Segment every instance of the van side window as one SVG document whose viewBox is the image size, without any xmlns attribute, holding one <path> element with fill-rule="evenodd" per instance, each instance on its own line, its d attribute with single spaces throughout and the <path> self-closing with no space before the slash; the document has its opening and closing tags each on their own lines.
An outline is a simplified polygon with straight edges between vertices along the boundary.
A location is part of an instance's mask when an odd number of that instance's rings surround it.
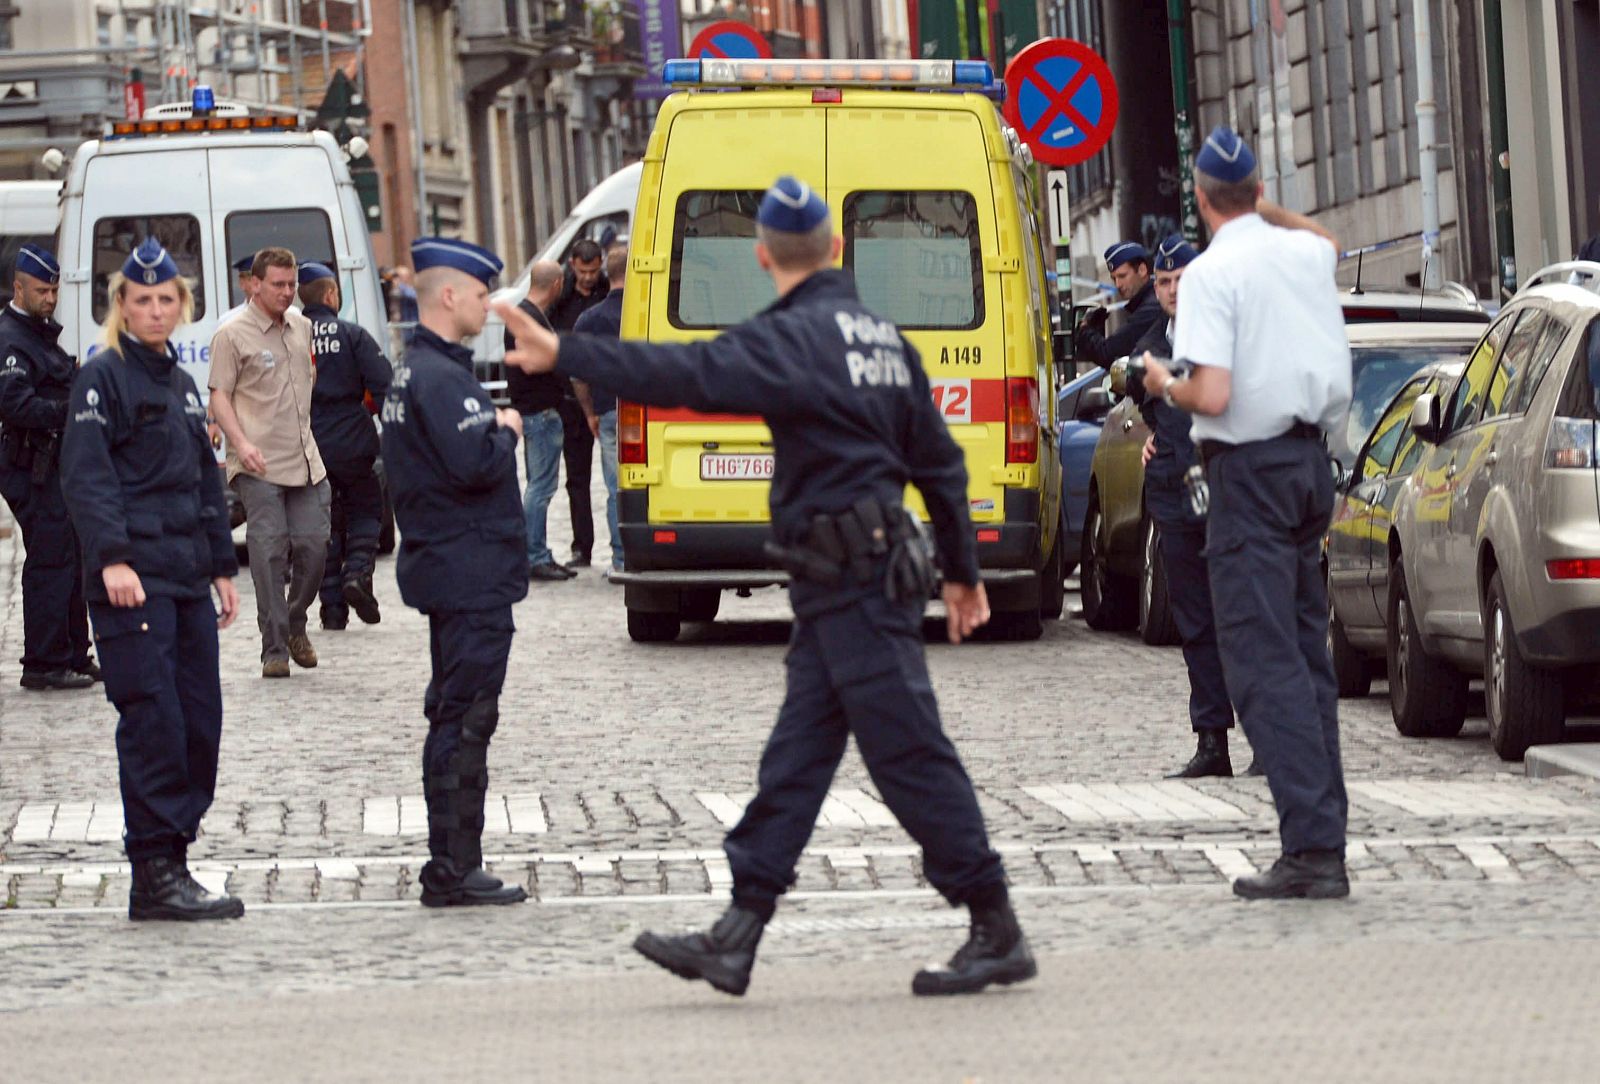
<svg viewBox="0 0 1600 1084">
<path fill-rule="evenodd" d="M 629 231 L 629 213 L 619 211 L 588 220 L 581 226 L 558 259 L 563 262 L 569 259 L 572 247 L 580 240 L 587 239 L 595 241 L 603 250 L 608 248 L 620 238 L 625 237 Z"/>
<path fill-rule="evenodd" d="M 197 219 L 192 215 L 173 214 L 149 216 L 119 216 L 99 219 L 94 225 L 92 266 L 91 313 L 95 323 L 103 323 L 109 310 L 108 287 L 110 276 L 120 270 L 128 255 L 147 237 L 155 237 L 171 255 L 181 274 L 190 280 L 194 295 L 194 319 L 200 319 L 206 312 L 206 300 L 201 228 Z"/>
<path fill-rule="evenodd" d="M 680 194 L 674 218 L 669 284 L 668 316 L 673 327 L 688 330 L 708 330 L 729 327 L 744 321 L 777 298 L 770 278 L 759 268 L 754 255 L 756 216 L 762 192 L 755 190 L 691 190 Z"/>
<path fill-rule="evenodd" d="M 844 266 L 853 271 L 864 306 L 906 329 L 964 330 L 979 327 L 984 321 L 983 269 L 976 199 L 969 193 L 957 191 L 861 191 L 848 194 L 843 205 Z"/>
<path fill-rule="evenodd" d="M 281 247 L 290 250 L 299 263 L 311 261 L 322 263 L 339 273 L 344 270 L 337 267 L 331 225 L 327 212 L 319 208 L 301 208 L 238 212 L 228 215 L 225 224 L 226 249 L 230 263 L 267 247 Z M 229 272 L 230 305 L 242 303 L 244 299 L 237 286 L 237 276 Z M 353 304 L 354 292 L 341 274 L 341 280 L 346 308 Z"/>
</svg>

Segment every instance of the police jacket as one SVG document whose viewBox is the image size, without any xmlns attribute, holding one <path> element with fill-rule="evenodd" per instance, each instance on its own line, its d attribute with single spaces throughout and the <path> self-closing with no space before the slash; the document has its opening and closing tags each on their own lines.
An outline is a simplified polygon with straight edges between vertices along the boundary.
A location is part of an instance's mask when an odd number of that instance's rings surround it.
<svg viewBox="0 0 1600 1084">
<path fill-rule="evenodd" d="M 474 377 L 471 351 L 419 325 L 393 380 L 383 408 L 382 450 L 400 542 L 396 574 L 404 602 L 424 612 L 476 612 L 510 606 L 528 593 L 524 517 L 517 483 L 515 434 L 497 425 L 491 399 Z"/>
<path fill-rule="evenodd" d="M 1097 328 L 1080 328 L 1078 336 L 1078 352 L 1092 358 L 1098 365 L 1107 366 L 1117 359 L 1133 352 L 1136 345 L 1154 324 L 1165 325 L 1165 318 L 1155 293 L 1152 279 L 1124 306 L 1122 326 L 1109 336 Z"/>
<path fill-rule="evenodd" d="M 831 269 L 817 272 L 759 314 L 712 340 L 685 344 L 644 344 L 579 334 L 563 339 L 557 368 L 571 376 L 609 389 L 621 398 L 667 406 L 682 405 L 699 411 L 761 414 L 772 433 L 776 458 L 770 496 L 773 536 L 784 546 L 803 542 L 812 515 L 844 513 L 857 500 L 869 496 L 887 504 L 899 504 L 908 481 L 917 486 L 930 513 L 947 581 L 977 584 L 978 568 L 969 517 L 965 460 L 934 403 L 919 356 L 894 325 L 864 309 L 848 272 Z M 821 589 L 798 581 L 790 590 L 798 613 L 806 605 L 802 593 Z"/>
<path fill-rule="evenodd" d="M 513 366 L 505 366 L 507 394 L 511 408 L 524 415 L 534 415 L 560 406 L 565 392 L 565 380 L 553 373 L 530 374 Z M 554 330 L 543 311 L 525 296 L 517 306 L 546 329 Z M 509 351 L 515 348 L 515 336 L 508 330 L 505 334 L 505 349 Z"/>
<path fill-rule="evenodd" d="M 56 344 L 63 328 L 52 320 L 39 319 L 21 312 L 9 303 L 0 314 L 0 423 L 8 433 L 21 430 L 58 431 L 65 427 L 69 394 L 77 368 L 73 358 Z"/>
<path fill-rule="evenodd" d="M 1151 497 L 1151 511 L 1161 519 L 1193 519 L 1186 497 L 1181 500 L 1160 500 L 1157 508 L 1157 497 L 1174 497 L 1182 493 L 1184 473 L 1198 461 L 1198 453 L 1190 432 L 1193 419 L 1190 414 L 1170 406 L 1159 396 L 1149 394 L 1139 380 L 1129 380 L 1128 391 L 1155 439 L 1155 453 L 1145 468 L 1146 485 Z M 1132 351 L 1136 358 L 1148 351 L 1157 358 L 1171 361 L 1172 347 L 1167 335 L 1168 321 L 1164 318 L 1154 323 Z"/>
<path fill-rule="evenodd" d="M 374 460 L 380 450 L 377 430 L 363 399 L 367 392 L 380 404 L 387 393 L 393 369 L 372 336 L 360 325 L 340 319 L 332 307 L 311 305 L 302 312 L 310 320 L 315 371 L 310 418 L 314 439 L 325 462 L 349 463 Z"/>
<path fill-rule="evenodd" d="M 63 494 L 82 547 L 87 600 L 108 603 L 100 571 L 111 564 L 128 563 L 136 571 L 147 594 L 192 598 L 207 597 L 211 579 L 238 574 L 219 466 L 205 426 L 206 412 L 193 379 L 179 367 L 173 347 L 160 354 L 123 335 L 119 348 L 100 351 L 83 367 L 73 386 L 61 460 Z"/>
</svg>

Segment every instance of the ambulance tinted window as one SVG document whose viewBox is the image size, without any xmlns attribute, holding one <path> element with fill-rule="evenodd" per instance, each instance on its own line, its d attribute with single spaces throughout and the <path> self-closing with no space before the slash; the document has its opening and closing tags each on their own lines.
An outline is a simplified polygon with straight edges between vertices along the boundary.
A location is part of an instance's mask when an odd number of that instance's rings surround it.
<svg viewBox="0 0 1600 1084">
<path fill-rule="evenodd" d="M 187 215 L 105 217 L 95 222 L 92 276 L 92 318 L 102 324 L 109 309 L 107 287 L 111 274 L 120 271 L 129 254 L 148 236 L 153 236 L 165 247 L 177 265 L 180 273 L 188 279 L 194 292 L 194 319 L 202 318 L 206 310 L 205 280 L 203 274 L 201 229 L 197 218 Z"/>
<path fill-rule="evenodd" d="M 669 292 L 669 319 L 674 327 L 686 329 L 717 329 L 740 323 L 772 302 L 776 295 L 770 278 L 759 268 L 754 255 L 756 213 L 762 191 L 701 191 L 685 191 L 679 198 L 675 214 Z"/>
<path fill-rule="evenodd" d="M 336 270 L 331 226 L 325 210 L 308 208 L 234 213 L 228 216 L 225 226 L 229 264 L 264 247 L 282 247 L 292 252 L 298 262 L 316 261 Z M 238 289 L 237 276 L 230 271 L 230 307 L 245 300 Z M 346 298 L 354 292 L 345 288 Z"/>
<path fill-rule="evenodd" d="M 860 192 L 847 195 L 843 207 L 844 265 L 853 270 L 862 301 L 868 309 L 894 322 L 902 328 L 972 329 L 983 323 L 982 262 L 975 200 L 969 193 L 952 191 Z"/>
</svg>

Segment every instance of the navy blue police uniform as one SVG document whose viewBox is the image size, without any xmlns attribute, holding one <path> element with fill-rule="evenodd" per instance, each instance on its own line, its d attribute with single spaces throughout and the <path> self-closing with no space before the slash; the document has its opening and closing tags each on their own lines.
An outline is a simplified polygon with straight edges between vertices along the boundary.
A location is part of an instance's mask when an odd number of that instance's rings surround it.
<svg viewBox="0 0 1600 1084">
<path fill-rule="evenodd" d="M 1122 324 L 1115 333 L 1105 334 L 1103 322 L 1091 320 L 1079 328 L 1076 338 L 1077 353 L 1092 360 L 1098 365 L 1107 366 L 1117 359 L 1133 352 L 1136 346 L 1154 325 L 1164 322 L 1164 315 L 1155 295 L 1153 281 L 1147 281 L 1123 309 Z M 1150 265 L 1150 256 L 1144 246 L 1136 242 L 1125 241 L 1109 247 L 1103 256 L 1109 269 L 1113 271 L 1124 264 L 1139 259 Z"/>
<path fill-rule="evenodd" d="M 189 879 L 182 863 L 213 798 L 222 725 L 217 616 L 211 595 L 213 580 L 238 574 L 221 475 L 206 426 L 206 412 L 197 387 L 170 344 L 157 351 L 123 333 L 115 347 L 100 350 L 84 365 L 74 384 L 62 452 L 63 492 L 83 546 L 83 576 L 108 699 L 120 712 L 116 735 L 127 854 L 136 868 L 131 917 L 235 917 L 244 910 L 237 900 L 213 898 Z M 140 893 L 161 889 L 161 878 L 150 879 L 152 868 L 180 874 L 191 902 L 211 900 L 208 914 L 137 913 Z M 177 275 L 177 268 L 159 244 L 147 239 L 124 268 L 130 280 L 155 285 Z M 137 574 L 147 599 L 138 607 L 112 606 L 102 575 L 104 568 L 125 563 Z"/>
<path fill-rule="evenodd" d="M 62 329 L 55 321 L 22 311 L 15 299 L 0 312 L 0 490 L 20 526 L 26 548 L 22 574 L 23 624 L 22 686 L 37 689 L 84 687 L 92 682 L 86 605 L 82 590 L 78 542 L 63 499 L 59 467 L 59 448 L 66 422 L 69 393 L 78 368 L 74 359 L 57 345 Z M 28 243 L 17 252 L 16 271 L 47 284 L 59 282 L 59 268 L 51 253 Z"/>
<path fill-rule="evenodd" d="M 895 523 L 907 482 L 918 487 L 930 514 L 945 579 L 970 586 L 979 582 L 963 455 L 936 408 L 918 354 L 893 325 L 865 309 L 847 271 L 817 270 L 757 316 L 712 340 L 680 345 L 650 345 L 588 335 L 568 336 L 560 346 L 557 370 L 625 399 L 701 411 L 760 414 L 772 433 L 776 461 L 770 491 L 772 534 L 781 552 L 807 558 L 789 565 L 794 622 L 788 655 L 786 697 L 761 759 L 758 792 L 724 842 L 733 878 L 733 907 L 712 935 L 748 954 L 731 975 L 684 960 L 713 957 L 683 940 L 643 934 L 636 948 L 679 974 L 692 973 L 731 993 L 742 993 L 760 930 L 789 886 L 851 734 L 883 799 L 922 850 L 926 879 L 952 904 L 1009 912 L 1001 860 L 989 843 L 972 784 L 941 722 L 925 662 L 920 628 L 932 578 L 913 593 L 891 589 L 895 550 L 859 546 L 860 537 L 875 533 L 870 520 Z M 828 218 L 826 203 L 802 183 L 784 177 L 764 199 L 758 221 L 772 229 L 806 233 Z M 1015 981 L 1033 974 L 1025 943 L 1017 931 L 1011 942 L 1013 978 L 984 981 Z"/>
<path fill-rule="evenodd" d="M 1206 743 L 1208 749 L 1216 744 L 1216 736 L 1234 725 L 1218 647 L 1205 554 L 1205 515 L 1195 510 L 1185 487 L 1185 475 L 1200 459 L 1191 435 L 1192 416 L 1147 393 L 1141 380 L 1131 380 L 1127 387 L 1154 439 L 1154 453 L 1145 468 L 1145 505 L 1157 528 L 1169 602 L 1182 644 L 1191 689 L 1189 707 L 1191 726 L 1196 733 L 1212 732 Z M 1187 266 L 1197 252 L 1176 234 L 1162 242 L 1154 259 L 1154 271 L 1169 272 Z M 1133 356 L 1138 359 L 1147 351 L 1157 358 L 1168 359 L 1172 356 L 1171 322 L 1164 319 L 1157 321 L 1134 347 Z M 1206 774 L 1231 774 L 1224 743 L 1218 758 L 1197 758 L 1190 767 Z"/>
<path fill-rule="evenodd" d="M 1209 496 L 1206 552 L 1219 642 L 1229 694 L 1278 808 L 1283 855 L 1267 872 L 1237 879 L 1233 891 L 1248 898 L 1342 897 L 1350 891 L 1344 863 L 1347 805 L 1338 735 L 1337 684 L 1326 645 L 1328 610 L 1321 559 L 1334 496 L 1325 436 L 1345 426 L 1353 386 L 1349 345 L 1338 296 L 1335 247 L 1309 231 L 1276 228 L 1255 212 L 1220 220 L 1207 249 L 1184 271 L 1174 352 L 1189 365 L 1227 370 L 1230 392 L 1221 413 L 1195 415 L 1193 430 L 1204 460 Z M 1209 134 L 1196 160 L 1196 173 L 1226 184 L 1247 185 L 1256 181 L 1254 154 L 1238 135 L 1222 125 Z M 1162 396 L 1174 398 L 1174 383 L 1166 383 Z"/>
<path fill-rule="evenodd" d="M 526 897 L 482 872 L 481 838 L 488 781 L 487 750 L 499 720 L 498 704 L 514 630 L 512 606 L 527 594 L 525 529 L 516 471 L 517 433 L 498 425 L 490 398 L 474 376 L 471 350 L 420 323 L 393 377 L 382 411 L 382 450 L 399 536 L 397 579 L 403 601 L 429 618 L 431 676 L 423 703 L 430 728 L 423 749 L 423 783 L 428 812 L 430 859 L 421 873 L 425 905 L 516 902 Z M 500 270 L 500 261 L 485 250 L 461 241 L 424 237 L 413 244 L 412 256 L 419 275 L 436 267 L 453 267 L 488 282 Z"/>
<path fill-rule="evenodd" d="M 331 483 L 330 534 L 320 595 L 323 627 L 344 628 L 351 606 L 367 624 L 379 619 L 372 579 L 382 520 L 382 491 L 375 465 L 380 450 L 378 432 L 366 402 L 381 403 L 388 391 L 393 369 L 374 338 L 360 325 L 341 319 L 333 308 L 318 303 L 301 309 L 312 325 L 312 352 L 316 367 L 310 416 L 312 431 Z M 300 266 L 300 285 L 335 277 L 331 270 L 318 262 Z"/>
</svg>

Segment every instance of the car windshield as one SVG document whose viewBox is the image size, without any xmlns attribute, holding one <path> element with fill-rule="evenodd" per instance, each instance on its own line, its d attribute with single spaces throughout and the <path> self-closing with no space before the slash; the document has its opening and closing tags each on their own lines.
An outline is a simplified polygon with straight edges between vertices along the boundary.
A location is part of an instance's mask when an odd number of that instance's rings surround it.
<svg viewBox="0 0 1600 1084">
<path fill-rule="evenodd" d="M 1457 346 L 1438 344 L 1356 346 L 1352 347 L 1353 389 L 1351 406 L 1343 439 L 1336 439 L 1330 450 L 1334 457 L 1347 466 L 1354 464 L 1356 453 L 1379 420 L 1384 410 L 1403 383 L 1424 366 L 1432 363 L 1463 359 L 1474 344 L 1465 342 Z"/>
</svg>

